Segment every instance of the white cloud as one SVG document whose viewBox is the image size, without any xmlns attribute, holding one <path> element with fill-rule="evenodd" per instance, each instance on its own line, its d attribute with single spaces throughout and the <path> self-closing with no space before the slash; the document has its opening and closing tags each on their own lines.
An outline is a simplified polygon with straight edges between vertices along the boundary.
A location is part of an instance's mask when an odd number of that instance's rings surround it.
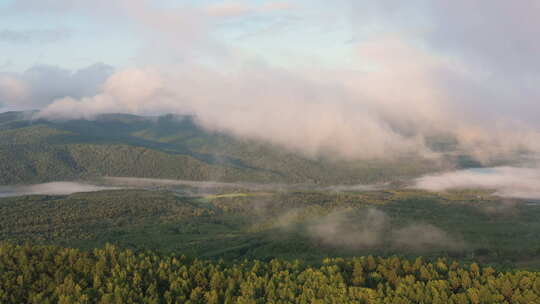
<svg viewBox="0 0 540 304">
<path fill-rule="evenodd" d="M 54 100 L 68 96 L 75 98 L 80 98 L 86 96 L 92 96 L 99 92 L 104 80 L 113 73 L 113 67 L 104 64 L 99 63 L 74 71 L 67 70 L 55 66 L 41 65 L 35 66 L 22 73 L 0 73 L 0 102 L 9 107 L 15 109 L 32 109 L 44 107 L 53 102 Z"/>
<path fill-rule="evenodd" d="M 449 96 L 449 92 L 441 83 L 445 80 L 438 77 L 439 70 L 460 77 L 467 77 L 448 60 L 407 44 L 394 36 L 365 43 L 360 49 L 358 57 L 370 65 L 370 70 L 357 72 L 330 71 L 330 73 L 278 69 L 256 65 L 246 66 L 236 71 L 225 71 L 194 64 L 173 65 L 166 69 L 146 68 L 123 70 L 110 77 L 103 86 L 103 91 L 92 97 L 78 99 L 69 97 L 57 100 L 42 111 L 40 117 L 61 118 L 90 118 L 100 113 L 119 112 L 142 114 L 174 113 L 195 115 L 198 122 L 208 129 L 224 131 L 237 136 L 265 140 L 312 156 L 331 154 L 348 159 L 390 157 L 407 154 L 431 155 L 425 144 L 425 137 L 440 134 L 450 134 L 456 137 L 463 148 L 484 160 L 512 152 L 517 149 L 539 149 L 531 139 L 538 138 L 538 133 L 524 126 L 517 130 L 514 125 L 487 126 L 461 115 L 458 107 Z"/>
<path fill-rule="evenodd" d="M 128 69 L 116 73 L 109 77 L 103 86 L 103 92 L 93 96 L 85 97 L 78 99 L 71 97 L 65 97 L 57 100 L 40 112 L 39 117 L 46 117 L 56 119 L 78 119 L 83 118 L 90 119 L 99 114 L 120 112 L 125 113 L 153 113 L 155 109 L 160 109 L 158 103 L 162 100 L 160 95 L 162 90 L 164 90 L 162 81 L 159 75 L 151 70 L 135 69 Z"/>
<path fill-rule="evenodd" d="M 537 101 L 540 89 L 532 85 L 531 74 L 538 78 L 537 70 L 524 67 L 522 72 L 500 73 L 509 70 L 505 66 L 517 57 L 536 66 L 536 41 L 525 41 L 531 31 L 528 26 L 536 24 L 529 0 L 519 4 L 505 4 L 499 1 L 493 6 L 482 6 L 478 12 L 483 24 L 493 24 L 492 28 L 475 28 L 476 21 L 469 12 L 473 5 L 460 0 L 450 5 L 416 0 L 409 6 L 393 2 L 339 1 L 333 2 L 315 1 L 310 12 L 316 10 L 321 19 L 328 14 L 344 16 L 350 13 L 357 21 L 351 22 L 353 28 L 365 32 L 364 26 L 380 25 L 372 36 L 364 35 L 356 43 L 356 53 L 352 59 L 357 70 L 321 68 L 316 65 L 311 69 L 268 67 L 263 58 L 254 58 L 213 36 L 224 16 L 235 16 L 293 8 L 290 3 L 268 2 L 258 5 L 248 2 L 217 2 L 210 6 L 185 5 L 174 7 L 162 7 L 148 1 L 100 1 L 91 4 L 85 1 L 29 1 L 19 5 L 19 9 L 48 9 L 59 13 L 69 10 L 87 11 L 92 16 L 130 24 L 146 43 L 143 64 L 120 71 L 106 80 L 97 92 L 95 82 L 91 82 L 84 94 L 80 92 L 83 87 L 67 89 L 72 84 L 59 86 L 45 80 L 46 94 L 35 94 L 43 84 L 24 81 L 18 90 L 13 81 L 3 81 L 3 96 L 28 96 L 21 99 L 20 104 L 44 105 L 55 99 L 51 105 L 45 107 L 40 116 L 57 118 L 78 117 L 90 118 L 102 112 L 126 112 L 136 114 L 154 114 L 167 112 L 196 115 L 198 122 L 208 129 L 219 130 L 243 137 L 261 139 L 312 155 L 331 154 L 347 158 L 374 158 L 410 154 L 432 155 L 425 145 L 426 137 L 443 134 L 456 137 L 461 148 L 484 160 L 522 150 L 540 151 L 538 130 L 533 119 L 525 119 L 540 111 Z M 500 56 L 492 48 L 505 45 L 505 39 L 497 40 L 494 34 L 498 29 L 521 42 L 502 54 L 510 55 L 499 66 Z M 516 26 L 502 29 L 497 22 L 501 15 L 506 13 Z M 478 64 L 473 58 L 484 53 L 488 63 Z M 297 7 L 295 16 L 304 14 L 306 7 Z M 527 20 L 519 23 L 520 15 L 525 9 Z M 423 17 L 416 21 L 409 21 L 412 15 Z M 467 31 L 463 41 L 457 33 Z M 487 41 L 481 42 L 483 32 L 487 34 Z M 96 5 L 96 10 L 86 10 L 89 5 Z M 439 15 L 446 10 L 450 13 L 447 17 Z M 22 94 L 21 87 L 31 92 Z M 522 110 L 514 105 L 524 105 Z"/>
<path fill-rule="evenodd" d="M 28 95 L 28 90 L 26 83 L 17 78 L 6 75 L 0 75 L 0 103 L 5 104 L 10 103 L 14 101 L 18 101 L 22 100 L 27 99 Z"/>
<path fill-rule="evenodd" d="M 433 191 L 441 191 L 451 189 L 485 189 L 496 190 L 496 195 L 506 197 L 536 199 L 540 199 L 540 169 L 535 168 L 497 167 L 496 168 L 478 169 L 463 170 L 434 175 L 427 175 L 416 180 L 415 187 L 418 188 Z"/>
</svg>

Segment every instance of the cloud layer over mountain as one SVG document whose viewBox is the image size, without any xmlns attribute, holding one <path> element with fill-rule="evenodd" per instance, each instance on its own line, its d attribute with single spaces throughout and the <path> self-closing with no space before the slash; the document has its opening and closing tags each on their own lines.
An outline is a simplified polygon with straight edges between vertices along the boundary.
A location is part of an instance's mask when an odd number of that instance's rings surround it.
<svg viewBox="0 0 540 304">
<path fill-rule="evenodd" d="M 91 118 L 100 113 L 120 112 L 138 114 L 174 113 L 195 115 L 202 126 L 244 137 L 264 140 L 312 155 L 330 154 L 350 159 L 388 157 L 407 154 L 434 156 L 426 144 L 426 138 L 441 135 L 455 137 L 460 148 L 484 160 L 522 150 L 539 151 L 538 121 L 540 90 L 537 85 L 540 43 L 536 36 L 540 23 L 540 9 L 537 1 L 466 1 L 438 2 L 415 0 L 405 4 L 392 1 L 314 1 L 309 9 L 301 3 L 267 2 L 256 4 L 241 1 L 217 2 L 201 6 L 160 7 L 143 0 L 131 1 L 97 1 L 88 17 L 126 24 L 146 42 L 135 65 L 117 70 L 113 75 L 105 66 L 94 67 L 84 73 L 90 80 L 81 82 L 77 72 L 70 74 L 58 87 L 53 76 L 37 81 L 25 73 L 18 75 L 0 74 L 0 103 L 12 107 L 17 105 L 43 107 L 39 117 L 54 119 Z M 280 25 L 266 29 L 277 34 L 295 35 L 302 24 L 316 24 L 323 29 L 332 26 L 332 16 L 348 17 L 347 25 L 350 33 L 351 67 L 318 65 L 275 65 L 264 57 L 248 54 L 233 44 L 216 38 L 216 32 L 227 23 L 244 17 L 265 19 L 268 15 L 279 16 Z M 28 11 L 39 9 L 55 14 L 71 11 L 85 12 L 89 3 L 83 1 L 51 1 L 26 1 L 15 8 Z M 59 72 L 49 67 L 51 76 Z"/>
</svg>

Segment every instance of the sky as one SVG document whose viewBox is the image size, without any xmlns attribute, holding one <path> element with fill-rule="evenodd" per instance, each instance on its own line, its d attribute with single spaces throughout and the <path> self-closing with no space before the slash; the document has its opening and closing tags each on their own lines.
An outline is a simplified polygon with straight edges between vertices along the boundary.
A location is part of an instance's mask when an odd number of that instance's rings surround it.
<svg viewBox="0 0 540 304">
<path fill-rule="evenodd" d="M 143 50 L 145 43 L 140 36 L 142 29 L 134 24 L 131 16 L 125 16 L 122 8 L 115 11 L 115 5 L 99 4 L 95 7 L 69 3 L 83 3 L 83 1 L 52 1 L 0 0 L 0 8 L 3 12 L 0 22 L 0 42 L 6 54 L 2 64 L 2 71 L 21 72 L 38 64 L 56 65 L 70 69 L 77 69 L 98 62 L 105 63 L 118 67 L 126 67 L 137 63 L 144 54 Z M 206 18 L 207 26 L 211 26 L 205 34 L 225 45 L 233 47 L 249 56 L 270 62 L 277 65 L 307 65 L 323 63 L 330 66 L 347 66 L 350 62 L 351 47 L 353 36 L 343 16 L 335 16 L 332 25 L 327 26 L 318 23 L 317 19 L 327 18 L 308 1 L 281 2 L 277 1 L 161 1 L 151 1 L 150 6 L 157 9 L 168 9 L 191 10 L 193 15 L 203 14 L 192 18 Z M 182 24 L 178 22 L 178 26 L 204 26 L 201 24 Z M 129 1 L 111 1 L 119 3 L 123 2 L 130 6 Z M 324 46 L 324 51 L 316 51 Z"/>
<path fill-rule="evenodd" d="M 0 111 L 39 109 L 38 117 L 49 119 L 91 119 L 102 113 L 118 112 L 145 115 L 169 113 L 194 115 L 201 127 L 242 137 L 267 141 L 312 156 L 330 154 L 345 158 L 380 158 L 413 153 L 428 157 L 435 156 L 425 142 L 434 136 L 449 136 L 456 139 L 460 148 L 483 160 L 519 151 L 539 152 L 540 78 L 540 1 L 472 0 L 437 1 L 297 0 L 282 1 L 148 0 L 0 0 Z"/>
</svg>

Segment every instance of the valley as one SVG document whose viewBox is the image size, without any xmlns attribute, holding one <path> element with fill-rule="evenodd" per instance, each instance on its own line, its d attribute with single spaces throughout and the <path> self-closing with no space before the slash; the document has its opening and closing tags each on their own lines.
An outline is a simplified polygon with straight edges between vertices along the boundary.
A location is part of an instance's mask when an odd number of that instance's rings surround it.
<svg viewBox="0 0 540 304">
<path fill-rule="evenodd" d="M 436 140 L 432 144 L 442 146 L 436 158 L 409 155 L 385 160 L 348 160 L 309 156 L 267 143 L 241 139 L 203 129 L 189 117 L 176 116 L 146 117 L 118 114 L 104 115 L 94 120 L 49 121 L 28 119 L 28 112 L 0 113 L 0 271 L 0 300 L 22 299 L 39 304 L 42 299 L 137 299 L 150 303 L 172 303 L 173 299 L 193 303 L 238 303 L 244 299 L 272 299 L 272 287 L 249 287 L 243 276 L 232 278 L 241 272 L 266 282 L 280 274 L 274 265 L 280 264 L 292 274 L 295 285 L 315 273 L 334 287 L 318 295 L 304 296 L 308 284 L 291 296 L 276 297 L 298 302 L 303 297 L 332 300 L 338 298 L 336 284 L 346 284 L 350 293 L 341 299 L 346 302 L 376 303 L 375 299 L 411 299 L 420 297 L 399 292 L 407 284 L 434 284 L 439 277 L 456 286 L 449 289 L 442 285 L 435 287 L 455 303 L 475 297 L 468 282 L 456 283 L 455 273 L 476 278 L 476 286 L 488 286 L 497 277 L 504 278 L 519 270 L 523 280 L 534 280 L 540 269 L 540 212 L 537 170 L 521 162 L 521 157 L 494 160 L 484 164 L 476 163 L 472 157 Z M 186 277 L 178 261 L 199 277 L 196 281 L 183 281 L 184 287 L 179 289 L 178 282 L 160 278 L 160 287 L 153 287 L 154 271 L 173 260 L 167 271 Z M 86 281 L 90 275 L 108 281 L 118 290 L 138 290 L 139 286 L 147 286 L 135 293 L 111 295 L 100 283 Z M 523 296 L 513 303 L 538 299 L 535 293 L 520 285 L 512 285 L 509 290 Z M 486 300 L 509 298 L 508 290 L 492 289 L 483 293 Z M 118 271 L 124 276 L 145 277 L 144 283 L 128 287 L 117 277 Z M 229 277 L 229 287 L 209 286 L 205 280 L 216 282 L 216 276 Z M 48 268 L 56 269 L 55 279 L 69 285 L 49 284 Z M 22 289 L 11 285 L 18 272 L 28 288 Z M 100 270 L 105 260 L 119 268 L 109 273 Z M 40 278 L 30 274 L 26 267 L 34 267 Z M 477 267 L 482 267 L 483 278 L 477 277 Z M 74 259 L 86 261 L 83 269 Z M 247 295 L 262 290 L 270 294 Z M 57 265 L 68 254 L 70 261 Z M 218 269 L 207 279 L 209 269 Z M 262 269 L 250 275 L 252 267 Z M 146 275 L 135 269 L 148 269 Z M 138 266 L 129 264 L 140 258 Z"/>
<path fill-rule="evenodd" d="M 460 260 L 480 261 L 498 267 L 514 267 L 529 261 L 532 268 L 540 266 L 534 263 L 540 253 L 540 238 L 535 232 L 540 228 L 537 219 L 540 214 L 540 206 L 528 204 L 526 200 L 514 199 L 510 205 L 508 199 L 492 196 L 492 192 L 484 190 L 453 191 L 437 193 L 406 189 L 341 192 L 306 190 L 266 190 L 212 188 L 198 189 L 162 185 L 159 189 L 133 189 L 111 190 L 60 195 L 26 195 L 0 199 L 1 239 L 19 243 L 29 241 L 40 244 L 50 244 L 87 249 L 103 246 L 108 243 L 134 250 L 150 249 L 166 253 L 180 252 L 192 257 L 233 260 L 247 258 L 259 259 L 290 258 L 316 262 L 322 258 L 365 255 L 427 257 L 445 256 Z"/>
</svg>

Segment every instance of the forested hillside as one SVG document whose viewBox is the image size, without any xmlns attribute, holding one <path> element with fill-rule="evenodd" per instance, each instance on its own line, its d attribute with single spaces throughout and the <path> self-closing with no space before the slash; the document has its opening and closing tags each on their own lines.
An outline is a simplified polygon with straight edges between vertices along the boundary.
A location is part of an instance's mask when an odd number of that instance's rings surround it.
<svg viewBox="0 0 540 304">
<path fill-rule="evenodd" d="M 363 257 L 348 259 L 324 259 L 319 265 L 311 265 L 296 261 L 273 260 L 269 261 L 247 260 L 231 264 L 190 259 L 180 255 L 160 255 L 150 252 L 135 252 L 110 246 L 89 252 L 57 247 L 24 245 L 20 246 L 0 242 L 0 303 L 165 303 L 333 303 L 406 304 L 411 303 L 464 304 L 497 303 L 528 304 L 540 302 L 540 273 L 523 271 L 511 272 L 497 272 L 489 267 L 481 267 L 475 263 L 466 266 L 443 258 L 429 263 L 421 259 L 407 260 L 394 257 L 389 258 Z"/>
<path fill-rule="evenodd" d="M 468 159 L 424 159 L 412 156 L 404 156 L 400 159 L 350 161 L 334 160 L 330 157 L 311 158 L 273 145 L 256 141 L 236 138 L 202 129 L 195 124 L 192 117 L 166 116 L 149 118 L 119 114 L 103 115 L 94 120 L 51 121 L 30 119 L 33 113 L 21 112 L 0 113 L 0 184 L 33 183 L 60 180 L 114 176 L 200 180 L 338 184 L 372 183 L 394 181 L 452 166 L 468 165 Z"/>
</svg>

